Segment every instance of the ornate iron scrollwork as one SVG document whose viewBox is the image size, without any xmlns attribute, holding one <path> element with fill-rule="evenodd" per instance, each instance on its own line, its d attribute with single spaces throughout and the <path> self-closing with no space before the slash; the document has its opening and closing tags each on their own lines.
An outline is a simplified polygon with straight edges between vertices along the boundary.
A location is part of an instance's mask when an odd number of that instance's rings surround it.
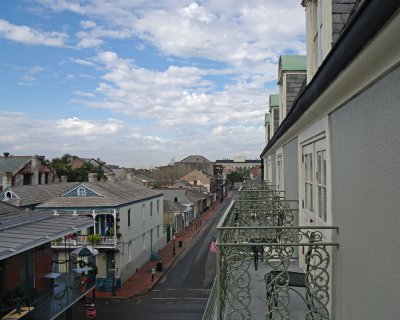
<svg viewBox="0 0 400 320">
<path fill-rule="evenodd" d="M 219 271 L 218 275 L 220 287 L 217 299 L 219 304 L 218 319 L 251 319 L 252 314 L 250 308 L 252 298 L 251 285 L 253 272 L 250 268 L 255 247 L 260 248 L 263 261 L 266 265 L 264 277 L 266 294 L 265 319 L 290 319 L 290 285 L 295 281 L 299 281 L 305 288 L 305 295 L 304 300 L 307 306 L 305 313 L 305 319 L 330 319 L 329 309 L 330 257 L 327 246 L 336 244 L 324 242 L 323 232 L 316 227 L 294 227 L 294 214 L 288 202 L 284 200 L 281 192 L 274 191 L 269 183 L 244 183 L 240 195 L 231 208 L 218 228 L 218 261 Z M 291 262 L 294 256 L 295 247 L 304 247 L 307 253 L 305 257 L 306 272 L 296 273 L 297 279 L 293 278 L 295 273 L 289 270 Z"/>
</svg>

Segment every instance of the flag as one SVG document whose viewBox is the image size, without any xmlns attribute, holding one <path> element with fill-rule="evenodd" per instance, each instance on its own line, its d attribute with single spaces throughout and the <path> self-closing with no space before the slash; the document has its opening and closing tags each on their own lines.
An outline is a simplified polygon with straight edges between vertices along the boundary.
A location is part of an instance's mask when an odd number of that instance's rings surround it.
<svg viewBox="0 0 400 320">
<path fill-rule="evenodd" d="M 216 242 L 212 241 L 210 247 L 210 252 L 215 253 L 216 253 L 217 249 Z"/>
</svg>

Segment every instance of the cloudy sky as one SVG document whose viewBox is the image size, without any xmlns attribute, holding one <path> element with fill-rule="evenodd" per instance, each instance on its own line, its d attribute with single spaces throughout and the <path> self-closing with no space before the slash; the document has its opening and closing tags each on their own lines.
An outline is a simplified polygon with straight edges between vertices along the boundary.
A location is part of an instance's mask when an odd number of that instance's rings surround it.
<svg viewBox="0 0 400 320">
<path fill-rule="evenodd" d="M 0 153 L 9 152 L 14 155 L 44 155 L 50 159 L 68 153 L 85 157 L 95 157 L 120 166 L 165 165 L 173 159 L 178 161 L 191 154 L 200 154 L 212 161 L 242 155 L 249 159 L 257 159 L 264 146 L 264 115 L 267 110 L 268 94 L 277 92 L 277 65 L 280 54 L 305 54 L 305 14 L 299 0 L 218 0 L 200 1 L 168 0 L 157 1 L 145 0 L 0 0 Z"/>
</svg>

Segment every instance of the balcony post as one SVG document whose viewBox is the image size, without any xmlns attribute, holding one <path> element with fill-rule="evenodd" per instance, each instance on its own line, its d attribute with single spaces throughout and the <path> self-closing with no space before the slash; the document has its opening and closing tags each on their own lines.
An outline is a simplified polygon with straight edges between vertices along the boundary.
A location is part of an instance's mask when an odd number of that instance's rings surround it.
<svg viewBox="0 0 400 320">
<path fill-rule="evenodd" d="M 222 313 L 221 306 L 221 248 L 222 247 L 218 246 L 219 241 L 221 241 L 221 231 L 217 229 L 217 239 L 216 264 L 216 284 L 217 288 L 216 295 L 216 307 L 217 315 L 216 320 L 221 320 L 221 311 Z"/>
<path fill-rule="evenodd" d="M 117 226 L 116 213 L 116 209 L 113 209 L 114 227 L 113 225 L 114 231 L 114 246 L 118 245 L 117 244 Z"/>
<path fill-rule="evenodd" d="M 96 234 L 96 213 L 94 209 L 92 215 L 94 222 L 94 229 L 93 234 Z"/>
</svg>

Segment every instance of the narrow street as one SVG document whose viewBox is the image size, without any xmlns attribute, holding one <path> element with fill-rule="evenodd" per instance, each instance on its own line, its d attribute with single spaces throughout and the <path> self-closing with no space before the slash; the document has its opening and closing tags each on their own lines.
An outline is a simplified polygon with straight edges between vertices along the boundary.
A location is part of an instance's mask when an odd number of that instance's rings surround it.
<svg viewBox="0 0 400 320">
<path fill-rule="evenodd" d="M 104 320 L 114 319 L 123 320 L 139 319 L 152 320 L 174 320 L 178 319 L 193 320 L 201 320 L 205 308 L 215 275 L 215 253 L 209 252 L 212 237 L 216 234 L 216 227 L 223 214 L 237 191 L 232 191 L 222 203 L 220 207 L 192 241 L 159 282 L 154 286 L 152 290 L 143 295 L 126 300 L 114 299 L 97 299 L 96 304 L 97 315 L 95 319 Z M 72 319 L 86 319 L 85 310 L 78 302 L 72 310 Z"/>
</svg>

